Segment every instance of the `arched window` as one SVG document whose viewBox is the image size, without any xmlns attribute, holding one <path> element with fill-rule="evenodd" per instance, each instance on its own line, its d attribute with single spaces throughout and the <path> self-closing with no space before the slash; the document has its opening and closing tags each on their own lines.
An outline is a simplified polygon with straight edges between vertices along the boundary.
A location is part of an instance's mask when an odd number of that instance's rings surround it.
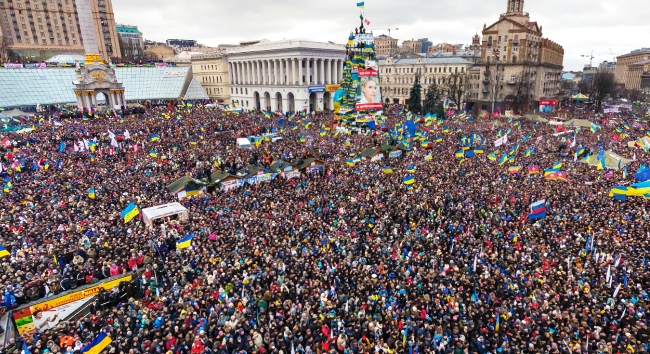
<svg viewBox="0 0 650 354">
<path fill-rule="evenodd" d="M 517 59 L 517 57 L 518 56 L 514 55 L 512 57 L 512 62 L 515 63 L 516 63 Z"/>
<path fill-rule="evenodd" d="M 488 37 L 487 46 L 490 47 L 492 46 L 492 36 L 490 36 Z"/>
</svg>

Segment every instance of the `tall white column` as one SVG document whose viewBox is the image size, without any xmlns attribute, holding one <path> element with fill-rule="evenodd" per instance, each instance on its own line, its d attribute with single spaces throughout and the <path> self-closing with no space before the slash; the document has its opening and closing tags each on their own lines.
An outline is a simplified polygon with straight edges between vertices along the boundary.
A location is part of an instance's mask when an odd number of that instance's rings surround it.
<svg viewBox="0 0 650 354">
<path fill-rule="evenodd" d="M 233 68 L 232 63 L 228 63 L 228 71 L 229 83 L 233 83 Z"/>
<path fill-rule="evenodd" d="M 330 59 L 326 59 L 326 64 L 325 62 L 326 68 L 326 84 L 331 84 L 333 83 L 332 72 L 332 60 Z"/>
<path fill-rule="evenodd" d="M 286 65 L 286 59 L 280 59 L 280 67 L 281 85 L 285 85 L 287 80 Z"/>
<path fill-rule="evenodd" d="M 324 59 L 320 59 L 319 62 L 319 83 L 321 84 L 325 84 L 324 65 Z"/>
<path fill-rule="evenodd" d="M 292 71 L 291 80 L 291 85 L 296 85 L 297 83 L 297 73 L 296 68 L 297 64 L 297 60 L 296 58 L 292 58 L 291 61 L 291 73 Z"/>
<path fill-rule="evenodd" d="M 278 86 L 278 60 L 276 59 L 277 60 L 273 60 L 273 65 L 274 81 L 274 85 Z"/>
<path fill-rule="evenodd" d="M 243 84 L 243 67 L 242 62 L 238 62 L 238 84 Z"/>
<path fill-rule="evenodd" d="M 264 63 L 264 83 L 265 85 L 269 85 L 270 81 L 270 62 L 267 60 L 265 60 Z"/>
<path fill-rule="evenodd" d="M 247 79 L 247 83 L 248 85 L 252 84 L 252 64 L 249 60 L 248 62 L 247 60 L 246 65 Z"/>
<path fill-rule="evenodd" d="M 303 72 L 302 68 L 303 64 L 303 59 L 301 58 L 302 59 L 298 59 L 298 85 L 301 86 L 303 85 Z"/>
<path fill-rule="evenodd" d="M 248 70 L 247 63 L 245 60 L 243 63 L 242 61 L 243 68 L 242 72 L 244 76 L 243 84 L 248 84 Z"/>
<path fill-rule="evenodd" d="M 253 83 L 256 84 L 258 83 L 258 66 L 257 61 L 253 61 Z"/>
</svg>

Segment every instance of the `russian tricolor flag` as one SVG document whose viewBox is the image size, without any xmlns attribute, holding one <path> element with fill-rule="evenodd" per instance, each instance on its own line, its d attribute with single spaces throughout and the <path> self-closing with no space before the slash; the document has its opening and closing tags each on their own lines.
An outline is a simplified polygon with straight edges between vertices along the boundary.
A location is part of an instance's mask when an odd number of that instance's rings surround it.
<svg viewBox="0 0 650 354">
<path fill-rule="evenodd" d="M 530 209 L 531 210 L 529 216 L 528 214 L 528 219 L 530 220 L 534 220 L 538 219 L 543 218 L 546 216 L 546 212 L 545 199 L 542 199 L 531 204 Z"/>
</svg>

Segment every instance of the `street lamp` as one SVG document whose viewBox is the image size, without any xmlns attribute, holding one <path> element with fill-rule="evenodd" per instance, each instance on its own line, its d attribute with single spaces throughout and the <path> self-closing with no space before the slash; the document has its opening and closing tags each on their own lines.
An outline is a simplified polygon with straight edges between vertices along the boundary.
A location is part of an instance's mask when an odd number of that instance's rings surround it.
<svg viewBox="0 0 650 354">
<path fill-rule="evenodd" d="M 496 48 L 492 51 L 497 54 L 492 55 L 493 60 L 494 58 L 495 64 L 495 77 L 493 89 L 492 102 L 492 108 L 491 112 L 494 113 L 495 107 L 496 98 L 497 86 L 499 77 L 498 70 L 499 50 L 499 48 Z"/>
</svg>

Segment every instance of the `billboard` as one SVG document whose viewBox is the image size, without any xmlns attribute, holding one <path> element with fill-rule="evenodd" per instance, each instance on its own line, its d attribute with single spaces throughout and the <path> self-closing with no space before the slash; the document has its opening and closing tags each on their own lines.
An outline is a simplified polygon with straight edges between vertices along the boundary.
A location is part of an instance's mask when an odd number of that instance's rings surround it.
<svg viewBox="0 0 650 354">
<path fill-rule="evenodd" d="M 90 298 L 98 294 L 100 289 L 109 290 L 123 282 L 127 282 L 132 280 L 132 275 L 128 275 L 118 278 L 58 297 L 13 311 L 14 322 L 19 335 L 28 338 L 32 338 L 32 334 L 37 331 L 43 331 L 57 324 L 57 319 L 60 321 L 69 315 L 81 306 Z"/>
<path fill-rule="evenodd" d="M 376 64 L 376 61 L 372 60 L 366 60 L 366 64 L 364 69 L 358 69 L 358 79 L 355 109 L 358 111 L 378 111 L 382 110 L 383 106 L 381 98 L 379 75 Z"/>
</svg>

